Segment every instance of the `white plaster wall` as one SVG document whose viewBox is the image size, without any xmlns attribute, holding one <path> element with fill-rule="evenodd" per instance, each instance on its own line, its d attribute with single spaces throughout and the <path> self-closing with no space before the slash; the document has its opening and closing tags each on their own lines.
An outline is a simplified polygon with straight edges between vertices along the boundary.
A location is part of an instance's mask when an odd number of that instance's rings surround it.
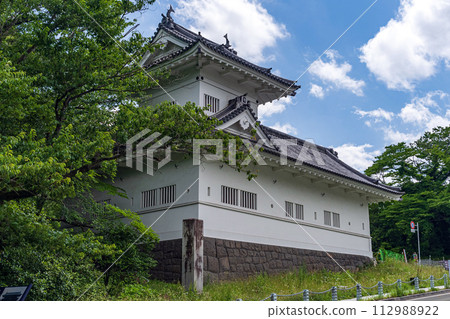
<svg viewBox="0 0 450 319">
<path fill-rule="evenodd" d="M 182 219 L 197 218 L 204 220 L 204 236 L 210 237 L 315 250 L 322 250 L 321 245 L 326 251 L 372 256 L 367 203 L 362 200 L 357 194 L 347 193 L 338 188 L 331 189 L 325 184 L 319 182 L 312 184 L 308 179 L 295 178 L 289 173 L 281 171 L 274 172 L 269 166 L 258 166 L 258 177 L 253 181 L 248 181 L 245 173 L 240 173 L 224 164 L 216 162 L 204 162 L 199 166 L 194 166 L 191 159 L 184 160 L 176 159 L 151 176 L 137 171 L 133 168 L 120 168 L 117 180 L 115 185 L 126 190 L 129 199 L 115 197 L 102 193 L 94 193 L 96 200 L 111 199 L 111 204 L 138 212 L 146 225 L 151 225 L 164 213 L 162 217 L 152 227 L 162 240 L 181 238 Z M 169 205 L 141 208 L 141 192 L 146 190 L 176 184 L 177 198 L 190 186 L 190 190 L 175 203 L 171 209 L 165 212 Z M 257 211 L 221 203 L 221 184 L 252 192 L 257 194 Z M 298 221 L 300 226 L 285 216 L 283 209 L 285 200 L 304 205 L 305 221 Z M 323 210 L 329 210 L 340 214 L 340 229 L 323 225 Z M 317 212 L 317 220 L 314 219 L 314 212 Z M 366 227 L 362 230 L 363 221 Z"/>
<path fill-rule="evenodd" d="M 159 235 L 161 240 L 165 240 L 181 238 L 182 219 L 198 218 L 198 207 L 196 204 L 198 195 L 198 166 L 192 166 L 192 159 L 188 160 L 182 159 L 177 159 L 155 172 L 153 176 L 138 171 L 134 168 L 120 167 L 114 185 L 125 190 L 128 198 L 124 198 L 117 196 L 112 196 L 106 193 L 94 192 L 94 198 L 99 201 L 110 199 L 112 204 L 124 209 L 129 209 L 140 214 L 144 223 L 149 226 L 159 217 L 164 214 L 154 225 L 152 229 Z M 176 198 L 178 199 L 173 205 L 171 209 L 167 210 L 170 205 L 160 205 L 144 208 L 141 207 L 141 194 L 143 191 L 176 184 Z M 188 188 L 189 192 L 185 192 Z"/>
<path fill-rule="evenodd" d="M 274 172 L 267 166 L 258 167 L 258 176 L 255 181 L 248 181 L 245 173 L 240 173 L 225 165 L 221 168 L 219 163 L 203 163 L 200 169 L 200 184 L 199 188 L 200 200 L 203 204 L 199 207 L 199 217 L 205 221 L 205 236 L 302 248 L 321 250 L 320 246 L 306 234 L 309 233 L 328 251 L 372 256 L 370 241 L 369 219 L 367 203 L 354 194 L 346 194 L 341 188 L 331 189 L 326 184 L 318 183 L 313 184 L 308 180 L 294 177 L 289 173 L 281 171 Z M 221 184 L 256 193 L 258 205 L 257 210 L 250 210 L 235 206 L 222 204 L 220 198 Z M 305 221 L 299 221 L 301 227 L 285 216 L 284 208 L 285 200 L 304 205 Z M 325 226 L 323 220 L 323 210 L 328 210 L 340 214 L 340 228 Z M 317 212 L 317 220 L 314 219 L 314 212 Z M 365 223 L 365 230 L 362 229 L 362 223 Z M 208 186 L 211 190 L 208 197 Z M 262 187 L 258 186 L 257 181 Z"/>
<path fill-rule="evenodd" d="M 189 73 L 181 75 L 183 78 L 179 80 L 174 83 L 166 84 L 162 84 L 164 91 L 158 87 L 149 91 L 150 96 L 148 101 L 146 101 L 145 105 L 156 105 L 162 102 L 167 101 L 172 101 L 172 97 L 180 105 L 184 105 L 188 102 L 195 102 L 198 106 L 201 101 L 199 97 L 200 85 L 200 81 L 195 78 L 199 75 L 199 71 L 192 71 Z"/>
<path fill-rule="evenodd" d="M 178 239 L 182 238 L 182 221 L 185 219 L 191 219 L 193 218 L 198 219 L 198 204 L 192 204 L 190 205 L 173 207 L 169 210 L 166 208 L 149 213 L 144 213 L 140 216 L 142 220 L 145 225 L 149 226 L 153 225 L 152 229 L 159 237 L 161 241 L 167 240 Z"/>
<path fill-rule="evenodd" d="M 257 113 L 257 105 L 255 96 L 251 93 L 254 89 L 244 85 L 238 85 L 237 80 L 229 76 L 221 76 L 218 72 L 211 68 L 204 68 L 201 70 L 201 74 L 204 78 L 201 83 L 200 88 L 200 98 L 203 104 L 203 99 L 204 94 L 210 95 L 220 99 L 220 109 L 222 109 L 228 105 L 228 101 L 244 94 L 247 93 L 247 99 L 250 103 L 253 109 Z"/>
</svg>

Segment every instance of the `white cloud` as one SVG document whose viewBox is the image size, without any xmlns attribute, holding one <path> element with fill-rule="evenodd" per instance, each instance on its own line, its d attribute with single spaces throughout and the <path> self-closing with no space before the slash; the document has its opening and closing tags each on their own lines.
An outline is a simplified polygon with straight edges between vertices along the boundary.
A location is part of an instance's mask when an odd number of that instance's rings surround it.
<svg viewBox="0 0 450 319">
<path fill-rule="evenodd" d="M 320 86 L 315 84 L 312 84 L 309 93 L 314 96 L 320 99 L 322 99 L 324 96 L 324 92 L 323 87 Z"/>
<path fill-rule="evenodd" d="M 271 126 L 270 127 L 276 130 L 278 130 L 287 134 L 293 134 L 293 135 L 297 134 L 297 129 L 290 124 L 288 123 L 282 124 L 282 125 L 278 122 Z"/>
<path fill-rule="evenodd" d="M 288 97 L 283 97 L 278 100 L 275 100 L 271 102 L 265 104 L 258 107 L 258 116 L 261 120 L 268 117 L 272 116 L 273 114 L 282 113 L 286 108 L 286 106 L 293 103 L 292 98 L 292 96 L 286 96 Z"/>
<path fill-rule="evenodd" d="M 366 117 L 373 118 L 376 123 L 382 121 L 380 120 L 384 120 L 391 121 L 395 115 L 393 112 L 390 112 L 385 110 L 381 108 L 377 108 L 379 109 L 368 111 L 364 111 L 360 109 L 356 109 L 354 113 L 359 115 L 362 117 Z M 367 122 L 370 123 L 370 122 L 371 121 Z"/>
<path fill-rule="evenodd" d="M 446 126 L 450 125 L 450 115 L 448 110 L 444 116 L 442 116 L 436 113 L 433 113 L 431 108 L 438 108 L 438 103 L 433 99 L 436 95 L 441 99 L 445 98 L 448 95 L 440 91 L 433 91 L 435 92 L 430 92 L 424 97 L 418 98 L 414 98 L 411 103 L 407 104 L 401 111 L 399 115 L 403 122 L 412 124 L 417 126 L 424 127 L 428 131 L 435 127 L 440 126 Z"/>
<path fill-rule="evenodd" d="M 450 125 L 450 108 L 449 104 L 442 101 L 450 96 L 442 91 L 432 91 L 421 97 L 414 97 L 410 103 L 406 103 L 404 107 L 396 114 L 385 110 L 381 108 L 369 111 L 365 111 L 358 109 L 354 112 L 363 118 L 367 118 L 364 125 L 382 131 L 386 142 L 393 143 L 405 142 L 409 143 L 418 139 L 425 131 L 429 131 L 438 126 L 446 126 Z M 398 127 L 404 127 L 406 131 L 401 131 Z"/>
<path fill-rule="evenodd" d="M 387 25 L 381 28 L 378 33 L 361 48 L 362 54 L 360 58 L 377 78 L 385 83 L 390 89 L 403 89 L 412 90 L 417 82 L 433 75 L 437 72 L 439 62 L 443 61 L 448 68 L 450 64 L 450 0 L 435 0 L 431 1 L 417 0 L 402 0 L 397 17 L 389 21 Z"/>
<path fill-rule="evenodd" d="M 381 129 L 384 133 L 384 137 L 385 141 L 391 144 L 397 144 L 401 142 L 409 143 L 413 142 L 418 139 L 421 135 L 421 133 L 411 133 L 401 132 L 398 130 L 394 129 L 390 126 L 386 127 L 382 127 Z"/>
<path fill-rule="evenodd" d="M 344 62 L 340 64 L 336 61 L 336 57 L 338 57 L 338 52 L 331 50 L 326 53 L 326 55 L 329 61 L 325 62 L 321 59 L 313 62 L 309 70 L 309 73 L 321 79 L 323 83 L 327 84 L 331 87 L 338 89 L 342 89 L 347 90 L 359 96 L 363 96 L 363 87 L 365 86 L 365 82 L 361 80 L 356 80 L 350 77 L 348 74 L 351 71 L 352 67 L 348 62 Z"/>
<path fill-rule="evenodd" d="M 229 0 L 225 1 L 213 0 L 179 0 L 175 15 L 190 23 L 190 29 L 196 32 L 201 31 L 204 36 L 219 43 L 225 43 L 223 36 L 226 32 L 232 46 L 237 50 L 239 55 L 256 63 L 264 61 L 271 58 L 271 56 L 264 56 L 263 52 L 265 48 L 275 47 L 277 40 L 285 38 L 290 35 L 287 31 L 285 25 L 278 23 L 267 11 L 261 4 L 259 0 Z"/>
<path fill-rule="evenodd" d="M 374 147 L 369 144 L 359 145 L 349 144 L 345 144 L 338 147 L 333 148 L 338 152 L 340 159 L 352 167 L 362 172 L 370 166 L 371 166 L 376 156 L 380 155 L 382 153 L 378 150 L 373 150 L 375 151 L 366 150 Z"/>
</svg>

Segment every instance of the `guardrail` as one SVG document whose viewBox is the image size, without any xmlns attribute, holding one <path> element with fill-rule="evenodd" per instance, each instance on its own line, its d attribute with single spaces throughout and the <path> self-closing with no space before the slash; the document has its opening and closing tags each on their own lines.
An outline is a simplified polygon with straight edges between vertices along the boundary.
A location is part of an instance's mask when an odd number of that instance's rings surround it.
<svg viewBox="0 0 450 319">
<path fill-rule="evenodd" d="M 384 287 L 388 287 L 396 285 L 398 289 L 402 289 L 402 284 L 414 284 L 414 290 L 420 290 L 420 282 L 429 282 L 429 288 L 434 289 L 437 282 L 443 280 L 444 286 L 447 287 L 449 286 L 449 278 L 447 274 L 444 274 L 441 278 L 435 279 L 432 275 L 427 279 L 421 279 L 416 277 L 409 281 L 403 281 L 399 279 L 393 283 L 389 284 L 386 284 L 381 281 L 374 285 L 370 287 L 365 287 L 360 284 L 359 283 L 352 287 L 340 287 L 334 286 L 329 289 L 325 291 L 319 292 L 315 292 L 305 289 L 299 292 L 291 294 L 279 294 L 273 293 L 269 296 L 259 301 L 265 301 L 267 300 L 276 301 L 280 298 L 287 297 L 292 297 L 296 296 L 301 295 L 303 301 L 309 301 L 311 295 L 317 295 L 326 294 L 331 292 L 331 301 L 338 301 L 338 291 L 348 291 L 356 289 L 356 293 L 355 296 L 358 301 L 362 299 L 362 291 L 365 290 L 366 291 L 377 287 L 377 293 L 379 297 L 382 297 L 384 293 Z M 237 299 L 237 301 L 242 301 L 242 299 Z"/>
</svg>

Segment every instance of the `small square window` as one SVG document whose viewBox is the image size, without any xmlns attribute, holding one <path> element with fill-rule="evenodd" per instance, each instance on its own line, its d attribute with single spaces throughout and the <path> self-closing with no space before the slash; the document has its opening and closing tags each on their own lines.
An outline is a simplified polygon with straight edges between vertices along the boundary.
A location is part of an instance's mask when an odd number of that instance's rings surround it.
<svg viewBox="0 0 450 319">
<path fill-rule="evenodd" d="M 340 214 L 336 213 L 331 214 L 333 215 L 333 226 L 339 228 L 340 228 Z"/>
<path fill-rule="evenodd" d="M 240 191 L 241 201 L 240 206 L 242 207 L 256 210 L 257 208 L 257 194 L 250 192 L 242 190 Z"/>
<path fill-rule="evenodd" d="M 208 111 L 215 113 L 219 111 L 220 107 L 220 101 L 218 98 L 211 96 L 207 94 L 204 94 L 204 106 L 208 107 Z"/>
<path fill-rule="evenodd" d="M 331 226 L 331 212 L 327 211 L 324 211 L 324 224 L 328 226 Z"/>
<path fill-rule="evenodd" d="M 286 217 L 291 217 L 292 219 L 293 215 L 293 203 L 291 202 L 285 201 L 285 209 Z"/>
<path fill-rule="evenodd" d="M 304 209 L 303 205 L 299 204 L 295 204 L 295 218 L 299 220 L 304 220 Z"/>
<path fill-rule="evenodd" d="M 227 204 L 238 206 L 239 200 L 238 195 L 239 197 L 239 190 L 237 189 L 222 185 L 221 190 L 221 202 Z"/>
</svg>

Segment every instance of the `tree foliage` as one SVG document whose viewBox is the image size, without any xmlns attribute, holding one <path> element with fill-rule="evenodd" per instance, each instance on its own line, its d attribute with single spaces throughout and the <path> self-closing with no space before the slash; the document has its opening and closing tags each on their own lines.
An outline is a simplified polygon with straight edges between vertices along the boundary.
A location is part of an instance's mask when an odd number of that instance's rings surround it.
<svg viewBox="0 0 450 319">
<path fill-rule="evenodd" d="M 181 106 L 164 103 L 159 106 L 142 107 L 146 90 L 158 84 L 155 80 L 167 77 L 167 71 L 152 72 L 142 69 L 137 62 L 145 52 L 154 50 L 149 39 L 136 32 L 129 32 L 135 23 L 129 15 L 147 9 L 154 0 L 88 0 L 84 1 L 36 0 L 14 1 L 0 1 L 0 286 L 35 284 L 30 297 L 36 299 L 73 299 L 80 295 L 136 238 L 145 232 L 138 245 L 134 245 L 124 256 L 90 291 L 106 293 L 121 283 L 142 277 L 154 263 L 149 254 L 157 239 L 156 235 L 145 227 L 135 213 L 95 202 L 89 195 L 93 189 L 104 189 L 104 181 L 114 181 L 117 167 L 117 160 L 124 156 L 126 140 L 146 128 L 172 137 L 170 144 L 175 151 L 190 153 L 188 138 L 229 138 L 223 133 L 215 130 L 217 121 L 206 116 L 201 108 L 189 103 Z M 130 223 L 122 223 L 120 219 L 127 219 Z"/>
<path fill-rule="evenodd" d="M 366 170 L 366 174 L 378 176 L 392 185 L 400 186 L 405 193 L 401 201 L 375 204 L 370 207 L 371 229 L 373 238 L 374 248 L 382 247 L 400 252 L 404 247 L 411 254 L 417 250 L 417 239 L 416 234 L 410 233 L 409 221 L 414 221 L 419 224 L 420 230 L 422 258 L 430 255 L 435 258 L 450 257 L 450 246 L 447 240 L 450 233 L 450 127 L 438 127 L 426 133 L 414 143 L 408 144 L 404 143 L 388 146 L 383 154 L 377 157 L 373 165 Z"/>
</svg>

